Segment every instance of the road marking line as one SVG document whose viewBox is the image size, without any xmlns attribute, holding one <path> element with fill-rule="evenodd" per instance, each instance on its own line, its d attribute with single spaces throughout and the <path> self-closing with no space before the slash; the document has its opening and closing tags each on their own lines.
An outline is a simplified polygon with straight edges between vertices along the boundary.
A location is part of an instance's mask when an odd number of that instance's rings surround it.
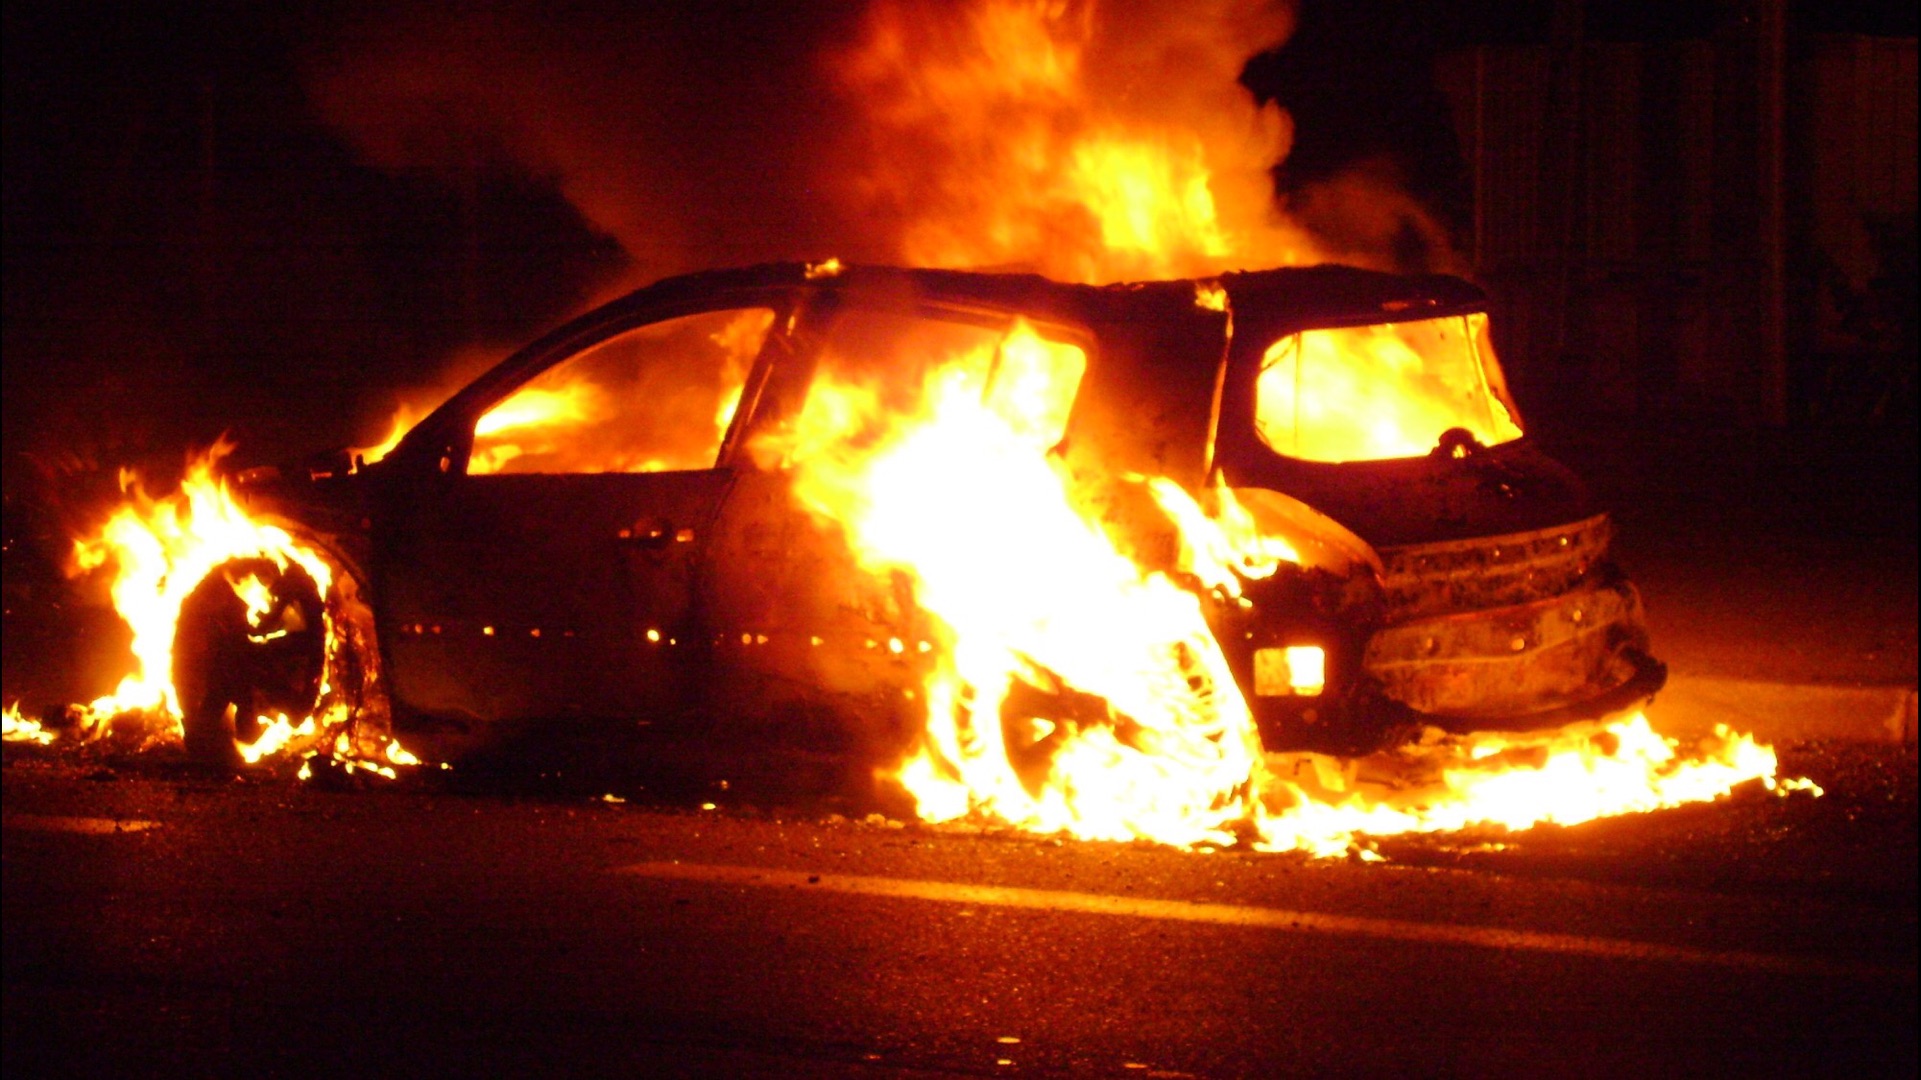
<svg viewBox="0 0 1921 1080">
<path fill-rule="evenodd" d="M 136 832 L 159 827 L 159 822 L 150 820 L 28 814 L 5 814 L 0 820 L 0 827 L 33 831 L 65 832 L 100 835 Z"/>
<path fill-rule="evenodd" d="M 1001 886 L 989 886 L 856 875 L 820 874 L 746 866 L 669 862 L 650 862 L 617 867 L 614 873 L 711 884 L 799 889 L 966 904 L 1120 916 L 1509 950 L 1518 950 L 1729 968 L 1795 975 L 1815 975 L 1915 982 L 1916 969 L 1735 950 L 1717 950 L 1605 937 L 1590 937 L 1494 927 L 1421 922 L 1221 903 L 1180 901 Z"/>
</svg>

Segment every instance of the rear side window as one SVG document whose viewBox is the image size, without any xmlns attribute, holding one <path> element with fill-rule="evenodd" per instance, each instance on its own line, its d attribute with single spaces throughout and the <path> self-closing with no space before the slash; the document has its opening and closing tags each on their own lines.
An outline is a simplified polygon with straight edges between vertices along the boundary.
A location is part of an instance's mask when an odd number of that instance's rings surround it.
<svg viewBox="0 0 1921 1080">
<path fill-rule="evenodd" d="M 1520 438 L 1522 431 L 1491 346 L 1485 314 L 1475 314 L 1369 326 L 1307 330 L 1274 341 L 1264 354 L 1256 388 L 1256 428 L 1263 442 L 1278 453 L 1309 461 L 1340 462 L 1416 457 L 1431 452 L 1445 431 L 1462 428 L 1485 446 Z"/>
<path fill-rule="evenodd" d="M 469 474 L 651 472 L 714 468 L 748 374 L 775 318 L 767 307 L 703 312 L 623 332 L 563 361 L 523 385 L 484 414 L 476 424 Z"/>
</svg>

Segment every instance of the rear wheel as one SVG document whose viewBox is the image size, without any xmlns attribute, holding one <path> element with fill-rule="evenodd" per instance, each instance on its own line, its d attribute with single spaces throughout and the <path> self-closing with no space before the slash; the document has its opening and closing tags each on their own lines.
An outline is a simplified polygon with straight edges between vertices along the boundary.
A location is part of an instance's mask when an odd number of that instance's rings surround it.
<svg viewBox="0 0 1921 1080">
<path fill-rule="evenodd" d="M 296 723 L 317 709 L 326 661 L 326 606 L 314 577 L 295 562 L 283 568 L 267 558 L 232 559 L 207 575 L 183 603 L 175 631 L 173 677 L 181 709 L 187 751 L 195 759 L 229 766 L 240 762 L 240 746 L 252 746 L 265 731 L 261 719 L 284 715 Z"/>
</svg>

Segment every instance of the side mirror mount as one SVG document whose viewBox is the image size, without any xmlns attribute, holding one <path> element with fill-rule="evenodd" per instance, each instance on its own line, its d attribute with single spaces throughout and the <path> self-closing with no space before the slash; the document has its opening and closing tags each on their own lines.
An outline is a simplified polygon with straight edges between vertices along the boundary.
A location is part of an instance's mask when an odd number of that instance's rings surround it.
<svg viewBox="0 0 1921 1080">
<path fill-rule="evenodd" d="M 323 451 L 310 457 L 303 463 L 304 469 L 310 479 L 315 480 L 327 478 L 343 477 L 354 471 L 355 463 L 347 448 L 342 447 Z"/>
</svg>

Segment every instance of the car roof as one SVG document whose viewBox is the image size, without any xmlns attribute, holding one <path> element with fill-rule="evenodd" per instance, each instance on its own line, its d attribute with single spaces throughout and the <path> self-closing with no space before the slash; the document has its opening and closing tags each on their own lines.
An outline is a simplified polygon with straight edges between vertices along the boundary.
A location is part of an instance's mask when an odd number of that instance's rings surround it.
<svg viewBox="0 0 1921 1080">
<path fill-rule="evenodd" d="M 1373 318 L 1415 310 L 1450 311 L 1484 305 L 1487 297 L 1479 288 L 1461 278 L 1437 274 L 1396 274 L 1336 264 L 1229 272 L 1217 276 L 1093 285 L 1066 283 L 1025 272 L 908 268 L 881 265 L 783 262 L 733 269 L 703 271 L 662 279 L 588 313 L 587 319 L 628 308 L 648 307 L 720 293 L 791 288 L 847 293 L 910 294 L 926 302 L 972 304 L 1101 322 L 1148 316 L 1163 303 L 1192 304 L 1198 287 L 1216 283 L 1225 288 L 1235 309 L 1259 308 L 1262 315 L 1311 322 Z"/>
</svg>

